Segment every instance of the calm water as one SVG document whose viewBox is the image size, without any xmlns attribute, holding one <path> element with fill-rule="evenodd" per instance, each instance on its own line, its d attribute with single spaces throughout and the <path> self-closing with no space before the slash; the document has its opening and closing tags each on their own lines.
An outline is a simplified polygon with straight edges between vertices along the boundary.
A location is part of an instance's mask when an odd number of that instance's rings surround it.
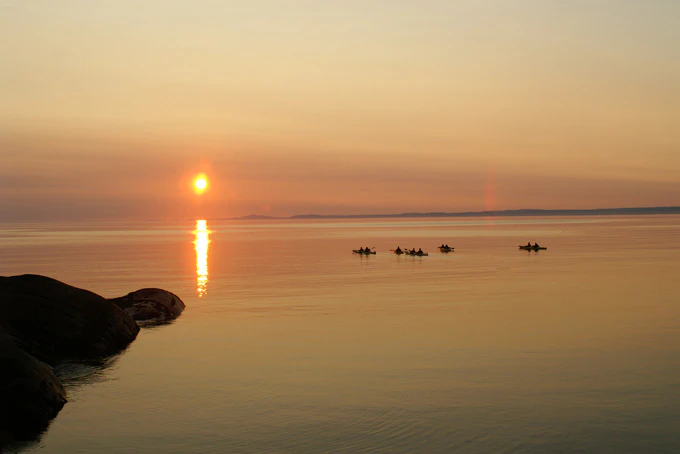
<svg viewBox="0 0 680 454">
<path fill-rule="evenodd" d="M 26 452 L 64 453 L 411 452 L 680 452 L 680 217 L 676 216 L 556 218 L 246 222 L 169 223 L 20 225 L 0 225 L 0 275 L 42 273 L 112 298 L 142 287 L 163 287 L 181 296 L 188 309 L 173 325 L 144 330 L 126 352 L 100 365 L 63 367 L 60 373 L 68 377 L 69 402 L 37 444 L 22 448 Z M 400 257 L 387 252 L 397 246 L 427 249 L 429 257 Z M 516 249 L 531 239 L 549 247 L 537 254 Z M 353 256 L 350 249 L 375 245 L 377 256 Z M 457 249 L 447 256 L 435 250 L 444 241 Z"/>
</svg>

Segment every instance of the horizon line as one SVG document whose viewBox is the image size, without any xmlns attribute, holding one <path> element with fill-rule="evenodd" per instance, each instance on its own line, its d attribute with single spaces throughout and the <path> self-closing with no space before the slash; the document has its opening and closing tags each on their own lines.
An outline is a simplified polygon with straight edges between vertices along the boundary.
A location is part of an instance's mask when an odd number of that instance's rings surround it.
<svg viewBox="0 0 680 454">
<path fill-rule="evenodd" d="M 468 211 L 460 212 L 410 212 L 383 214 L 333 214 L 323 215 L 310 213 L 287 216 L 273 216 L 254 214 L 239 217 L 215 218 L 215 220 L 284 220 L 307 219 L 359 219 L 382 218 L 463 217 L 498 217 L 521 216 L 546 216 L 577 215 L 581 216 L 592 215 L 639 215 L 648 214 L 652 215 L 669 214 L 680 214 L 680 206 L 656 206 L 652 207 L 597 208 L 593 209 L 537 209 L 531 208 L 507 210 Z"/>
</svg>

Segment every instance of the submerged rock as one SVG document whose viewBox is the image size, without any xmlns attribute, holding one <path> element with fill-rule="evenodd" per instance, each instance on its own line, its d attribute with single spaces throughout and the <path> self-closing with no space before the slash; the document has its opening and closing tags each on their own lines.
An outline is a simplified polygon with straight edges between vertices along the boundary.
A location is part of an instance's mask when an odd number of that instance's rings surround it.
<svg viewBox="0 0 680 454">
<path fill-rule="evenodd" d="M 137 322 L 156 323 L 164 323 L 175 319 L 185 310 L 185 305 L 179 297 L 169 291 L 153 288 L 145 288 L 130 293 L 122 297 L 110 299 L 109 301 L 115 304 L 126 312 Z"/>
<path fill-rule="evenodd" d="M 139 327 L 127 313 L 104 298 L 92 292 L 71 286 L 51 278 L 35 275 L 21 275 L 0 278 L 0 326 L 20 340 L 25 349 L 39 359 L 52 363 L 57 360 L 67 358 L 83 358 L 100 357 L 113 354 L 123 349 L 134 340 L 139 331 Z"/>
</svg>

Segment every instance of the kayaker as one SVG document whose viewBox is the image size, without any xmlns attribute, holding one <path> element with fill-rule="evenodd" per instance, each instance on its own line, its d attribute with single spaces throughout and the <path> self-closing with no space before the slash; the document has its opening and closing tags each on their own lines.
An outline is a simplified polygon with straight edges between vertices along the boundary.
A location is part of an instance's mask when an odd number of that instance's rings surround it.
<svg viewBox="0 0 680 454">
<path fill-rule="evenodd" d="M 399 246 L 398 246 L 396 250 L 395 251 L 395 252 L 399 253 L 403 252 L 402 251 Z"/>
<path fill-rule="evenodd" d="M 450 249 L 450 248 L 447 243 L 445 246 L 446 249 Z"/>
<path fill-rule="evenodd" d="M 362 246 L 359 250 L 359 253 L 364 253 L 364 250 Z"/>
<path fill-rule="evenodd" d="M 526 247 L 530 248 L 531 247 L 532 247 L 531 243 L 529 242 L 528 242 Z"/>
<path fill-rule="evenodd" d="M 534 244 L 534 248 L 539 248 L 540 247 L 538 243 L 537 242 Z"/>
<path fill-rule="evenodd" d="M 365 247 L 365 253 L 369 253 L 370 252 L 370 248 L 369 247 Z"/>
<path fill-rule="evenodd" d="M 447 246 L 446 246 L 442 243 L 443 244 L 439 247 L 442 248 L 447 248 Z"/>
<path fill-rule="evenodd" d="M 423 254 L 423 252 L 421 248 L 419 248 L 419 251 L 418 249 L 417 254 Z"/>
</svg>

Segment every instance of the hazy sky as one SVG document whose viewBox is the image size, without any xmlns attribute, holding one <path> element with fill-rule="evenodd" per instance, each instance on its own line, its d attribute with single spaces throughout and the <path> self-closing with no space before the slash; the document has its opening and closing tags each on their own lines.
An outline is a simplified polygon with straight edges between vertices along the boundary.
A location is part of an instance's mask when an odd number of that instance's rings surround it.
<svg viewBox="0 0 680 454">
<path fill-rule="evenodd" d="M 0 0 L 0 220 L 232 217 L 254 213 L 274 215 L 376 213 L 532 208 L 578 208 L 680 205 L 680 1 L 584 0 L 400 0 L 254 0 L 248 1 Z M 211 189 L 199 198 L 190 189 L 191 176 L 203 170 L 211 178 Z"/>
</svg>

